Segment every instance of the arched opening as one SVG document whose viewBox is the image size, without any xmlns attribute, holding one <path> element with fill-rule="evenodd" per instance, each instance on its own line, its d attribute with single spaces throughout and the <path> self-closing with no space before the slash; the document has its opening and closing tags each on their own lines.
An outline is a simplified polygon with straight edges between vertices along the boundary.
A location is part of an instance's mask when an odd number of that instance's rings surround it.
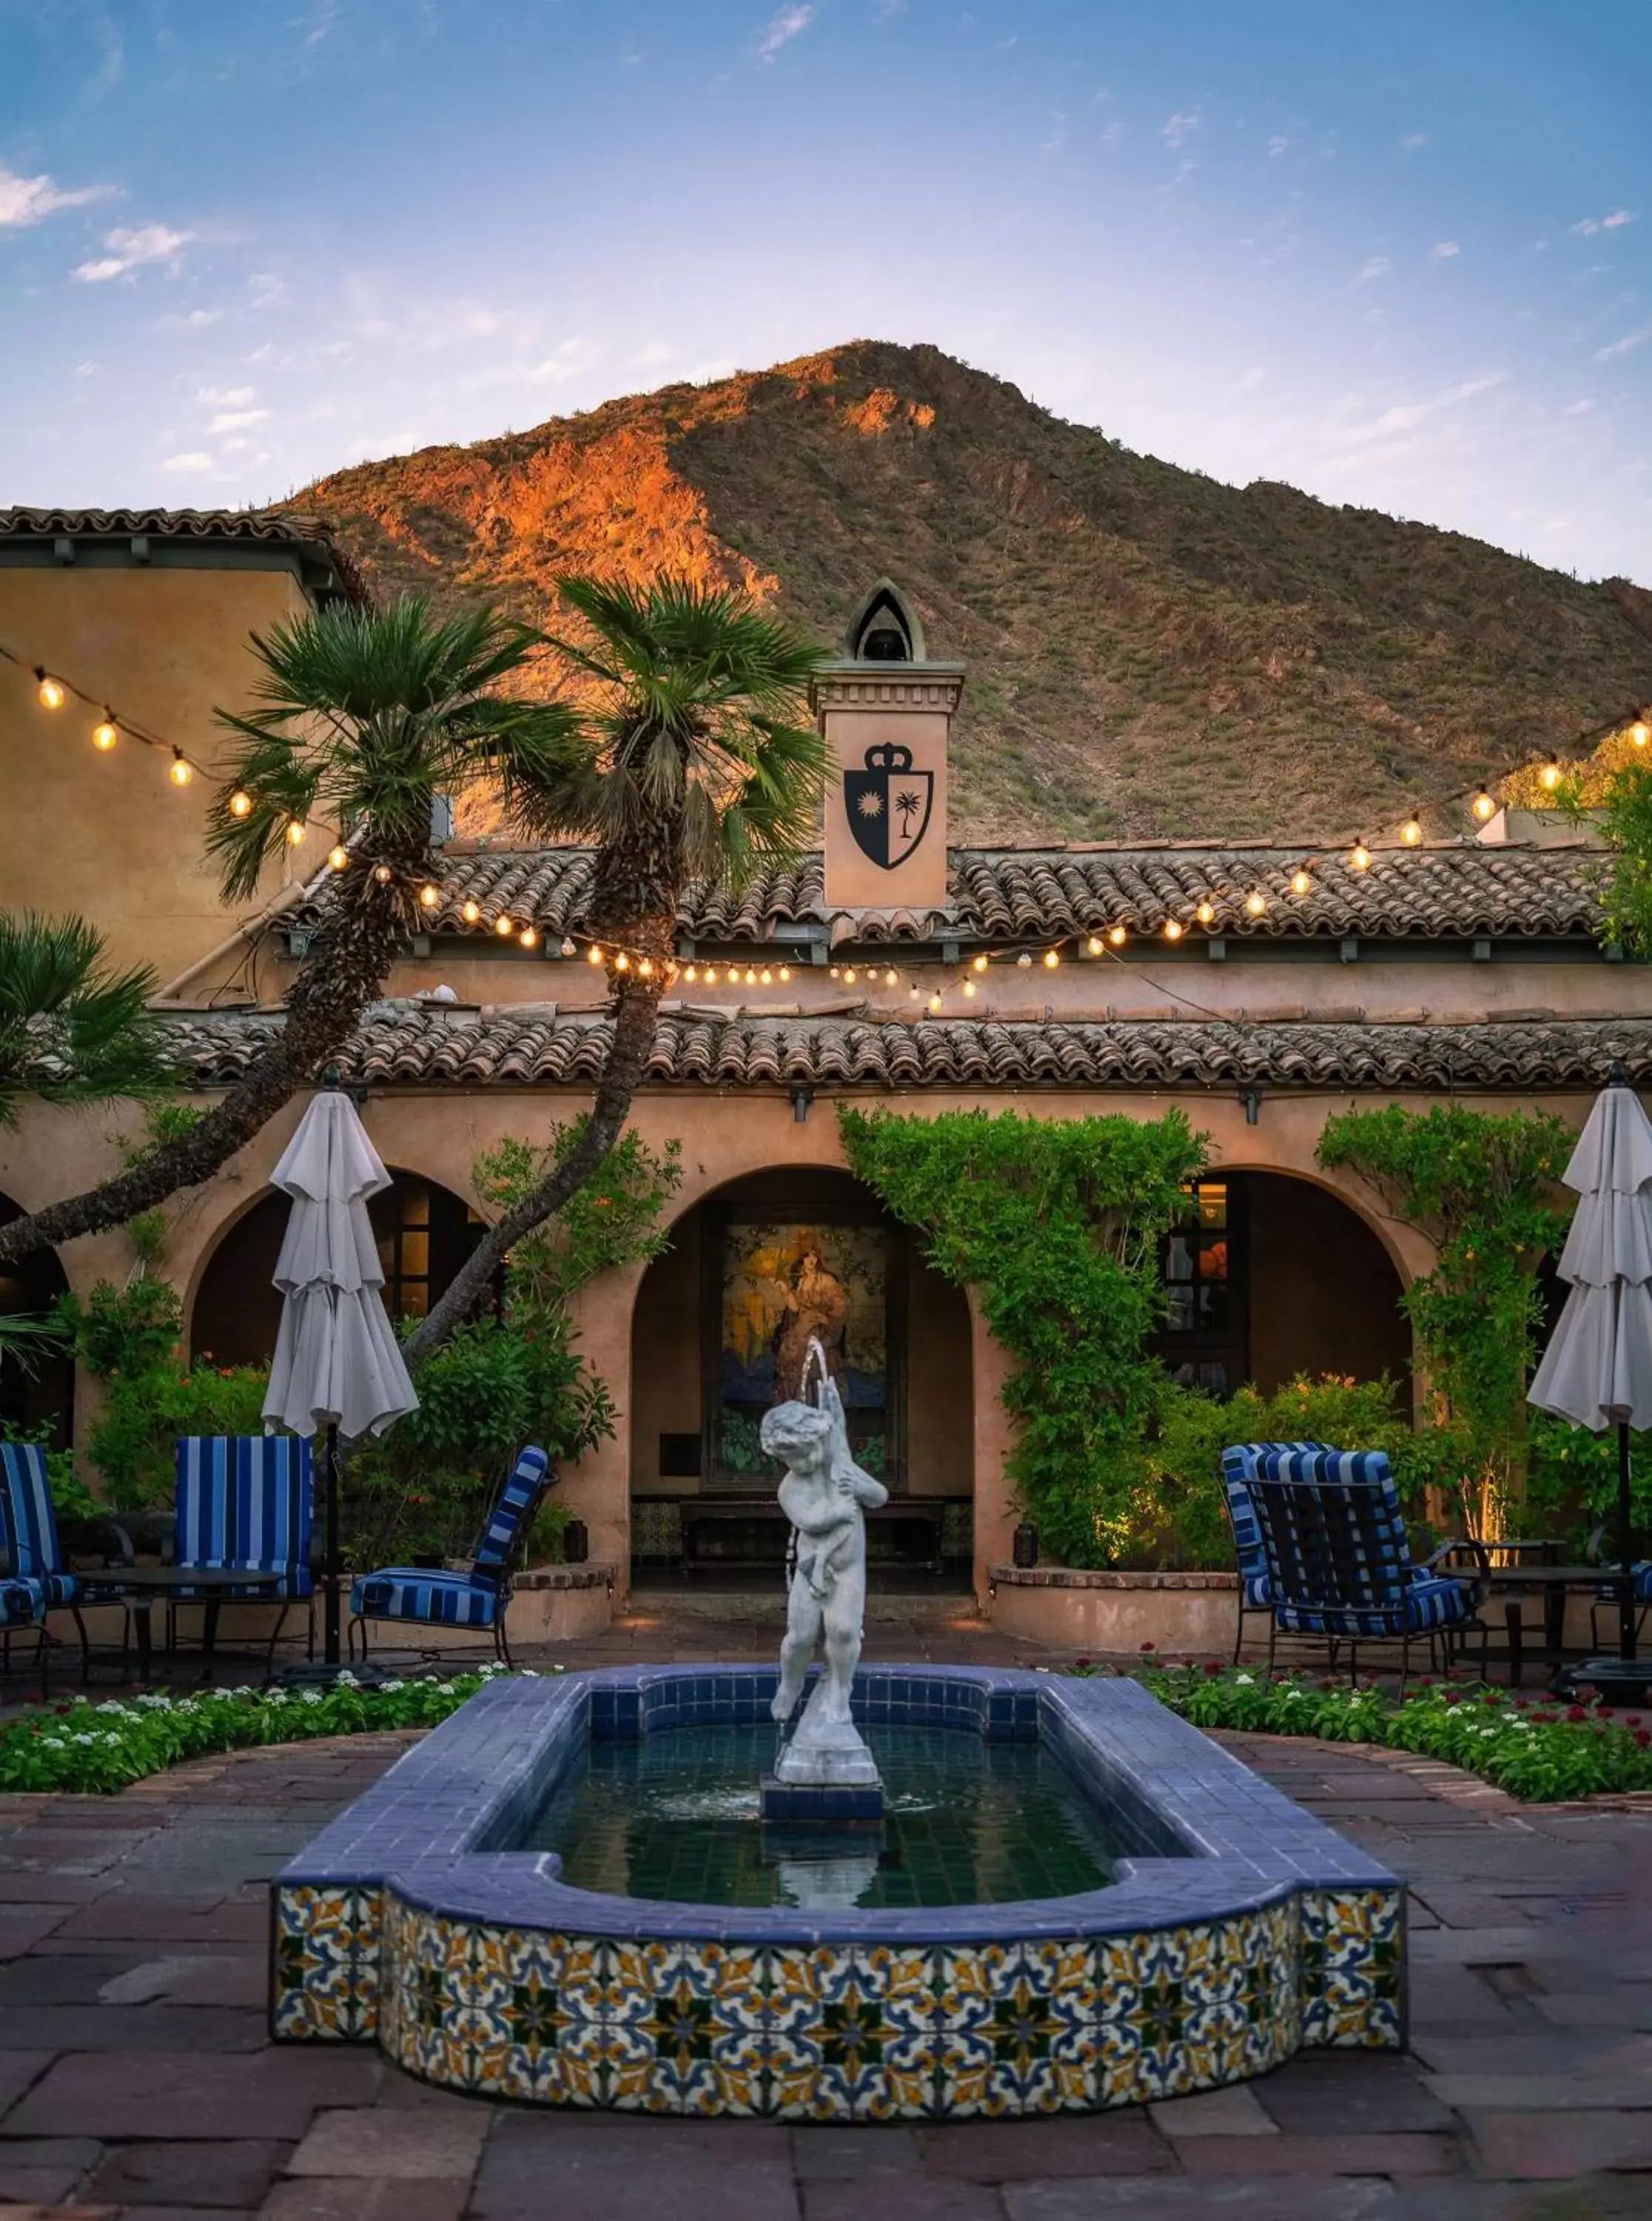
<svg viewBox="0 0 1652 2221">
<path fill-rule="evenodd" d="M 203 1273 L 191 1316 L 191 1356 L 209 1356 L 219 1365 L 265 1365 L 274 1352 L 282 1302 L 272 1279 L 292 1204 L 287 1195 L 271 1190 L 233 1224 L 211 1256 Z M 422 1317 L 443 1293 L 480 1237 L 483 1223 L 461 1197 L 421 1174 L 395 1169 L 390 1187 L 370 1200 L 368 1208 L 385 1278 L 384 1298 L 393 1321 Z"/>
<path fill-rule="evenodd" d="M 884 579 L 874 587 L 848 629 L 849 654 L 857 660 L 883 662 L 923 661 L 925 654 L 923 637 L 918 621 L 893 583 Z"/>
<path fill-rule="evenodd" d="M 66 1448 L 72 1437 L 74 1369 L 72 1356 L 61 1350 L 30 1355 L 26 1362 L 17 1357 L 0 1357 L 0 1427 L 8 1437 L 48 1429 L 46 1438 L 53 1448 Z M 41 1250 L 0 1269 L 0 1317 L 44 1317 L 68 1288 L 68 1281 L 54 1249 Z M 23 1216 L 21 1206 L 0 1193 L 0 1226 Z"/>
<path fill-rule="evenodd" d="M 1177 1379 L 1225 1396 L 1249 1382 L 1269 1394 L 1299 1374 L 1409 1380 L 1412 1334 L 1401 1306 L 1400 1278 L 1379 1236 L 1345 1202 L 1315 1181 L 1281 1173 L 1217 1169 L 1194 1185 L 1186 1220 L 1161 1243 L 1161 1271 L 1170 1311 L 1155 1347 Z"/>
<path fill-rule="evenodd" d="M 789 1531 L 774 1498 L 780 1469 L 760 1454 L 757 1436 L 764 1411 L 796 1393 L 808 1338 L 819 1336 L 845 1402 L 855 1455 L 889 1488 L 890 1504 L 869 1521 L 868 1548 L 884 1586 L 966 1586 L 972 1547 L 973 1427 L 969 1317 L 964 1295 L 927 1266 L 909 1231 L 889 1219 L 871 1192 L 845 1173 L 824 1167 L 766 1171 L 729 1184 L 690 1209 L 671 1230 L 671 1248 L 644 1273 L 633 1309 L 630 1476 L 633 1580 L 645 1587 L 671 1582 L 776 1586 Z"/>
</svg>

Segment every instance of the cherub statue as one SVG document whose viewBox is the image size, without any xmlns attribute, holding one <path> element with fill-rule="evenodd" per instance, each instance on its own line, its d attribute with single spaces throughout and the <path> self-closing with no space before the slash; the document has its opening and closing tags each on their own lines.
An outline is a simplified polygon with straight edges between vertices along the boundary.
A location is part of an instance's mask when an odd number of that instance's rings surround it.
<svg viewBox="0 0 1652 2221">
<path fill-rule="evenodd" d="M 776 1721 L 785 1722 L 796 1705 L 818 1640 L 824 1636 L 826 1670 L 800 1725 L 793 1748 L 799 1755 L 813 1745 L 850 1746 L 842 1729 L 863 1752 L 850 1719 L 851 1689 L 861 1649 L 865 1596 L 865 1511 L 887 1501 L 885 1487 L 856 1463 L 850 1452 L 843 1402 L 817 1342 L 811 1350 L 819 1359 L 814 1402 L 790 1401 L 772 1408 L 764 1417 L 759 1436 L 764 1452 L 782 1458 L 788 1470 L 779 1486 L 779 1500 L 794 1528 L 794 1555 L 779 1686 L 770 1708 Z"/>
</svg>

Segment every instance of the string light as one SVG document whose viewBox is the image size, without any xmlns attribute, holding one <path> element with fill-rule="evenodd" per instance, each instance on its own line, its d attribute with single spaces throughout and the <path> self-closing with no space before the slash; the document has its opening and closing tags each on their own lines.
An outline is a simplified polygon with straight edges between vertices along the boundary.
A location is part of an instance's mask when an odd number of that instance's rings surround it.
<svg viewBox="0 0 1652 2221">
<path fill-rule="evenodd" d="M 441 897 L 439 886 L 427 882 L 421 887 L 419 898 L 421 904 L 427 910 L 433 910 L 439 906 Z"/>
<path fill-rule="evenodd" d="M 1086 947 L 1088 954 L 1093 958 L 1099 958 L 1104 952 L 1104 943 L 1099 935 L 1092 934 L 1087 939 Z"/>
<path fill-rule="evenodd" d="M 830 967 L 829 977 L 835 980 L 840 977 L 840 967 L 835 965 Z"/>
<path fill-rule="evenodd" d="M 1207 898 L 1200 901 L 1196 909 L 1195 916 L 1200 923 L 1207 925 L 1214 921 L 1216 915 L 1215 906 Z"/>
<path fill-rule="evenodd" d="M 792 977 L 791 968 L 788 966 L 783 965 L 780 967 L 779 977 L 782 984 L 789 984 Z"/>
<path fill-rule="evenodd" d="M 34 672 L 39 703 L 45 708 L 53 710 L 62 707 L 66 698 L 65 690 L 62 682 L 49 675 L 42 666 L 36 666 Z"/>
<path fill-rule="evenodd" d="M 694 984 L 696 979 L 696 967 L 690 963 L 686 968 L 684 977 L 688 983 Z"/>
<path fill-rule="evenodd" d="M 229 796 L 227 807 L 230 815 L 236 819 L 244 819 L 250 815 L 253 807 L 252 798 L 246 790 L 238 788 Z M 97 737 L 95 733 L 94 737 L 95 742 Z"/>
<path fill-rule="evenodd" d="M 1494 815 L 1497 806 L 1491 794 L 1482 788 L 1475 792 L 1471 803 L 1471 811 L 1475 819 L 1483 824 Z"/>
<path fill-rule="evenodd" d="M 535 928 L 530 924 L 524 927 L 519 937 L 520 946 L 526 949 L 532 949 L 538 944 L 539 935 Z"/>
<path fill-rule="evenodd" d="M 1017 967 L 1024 970 L 1032 967 L 1032 959 L 1029 952 L 1023 950 L 1016 956 Z"/>
<path fill-rule="evenodd" d="M 932 993 L 929 998 L 927 1007 L 932 1013 L 938 1013 L 943 1006 L 943 999 L 941 994 L 938 992 Z"/>
<path fill-rule="evenodd" d="M 1107 937 L 1109 943 L 1115 948 L 1123 946 L 1127 939 L 1127 930 L 1122 923 L 1113 925 L 1109 930 Z"/>
<path fill-rule="evenodd" d="M 1045 967 L 1050 969 L 1057 968 L 1060 961 L 1059 953 L 1056 948 L 1050 948 L 1044 953 L 1043 961 Z"/>
<path fill-rule="evenodd" d="M 511 937 L 515 929 L 514 922 L 508 914 L 499 916 L 496 922 L 495 933 L 501 938 Z"/>
<path fill-rule="evenodd" d="M 887 987 L 894 988 L 898 983 L 898 975 L 892 967 L 886 971 L 884 978 L 884 983 Z"/>
<path fill-rule="evenodd" d="M 630 966 L 630 960 L 627 953 L 622 950 L 617 953 L 614 960 L 614 970 L 622 973 L 627 971 Z"/>
<path fill-rule="evenodd" d="M 601 966 L 604 961 L 602 948 L 594 944 L 588 952 L 588 962 L 594 967 Z"/>
<path fill-rule="evenodd" d="M 986 954 L 982 953 L 976 955 L 972 960 L 972 969 L 978 973 L 985 973 L 988 967 L 988 959 Z"/>
<path fill-rule="evenodd" d="M 1423 837 L 1423 829 L 1421 823 L 1413 816 L 1408 820 L 1400 827 L 1400 838 L 1406 847 L 1413 848 L 1420 844 Z"/>
<path fill-rule="evenodd" d="M 308 829 L 305 822 L 298 819 L 290 819 L 285 829 L 285 836 L 289 845 L 296 848 L 305 841 Z"/>
<path fill-rule="evenodd" d="M 909 985 L 908 990 L 909 998 L 915 1000 L 920 998 L 922 992 L 917 984 L 913 983 Z"/>
<path fill-rule="evenodd" d="M 91 737 L 93 747 L 101 752 L 107 753 L 115 747 L 118 738 L 118 729 L 111 711 L 106 710 L 103 719 L 93 728 Z M 234 810 L 234 798 L 231 798 L 231 809 Z M 247 806 L 251 806 L 249 798 Z"/>
<path fill-rule="evenodd" d="M 335 845 L 329 852 L 327 861 L 331 868 L 336 873 L 341 873 L 346 868 L 351 860 L 349 851 L 341 845 Z"/>
<path fill-rule="evenodd" d="M 1258 917 L 1265 914 L 1268 906 L 1265 897 L 1257 890 L 1253 890 L 1246 896 L 1244 907 L 1249 915 Z"/>
<path fill-rule="evenodd" d="M 1313 882 L 1311 875 L 1306 868 L 1299 867 L 1292 875 L 1290 885 L 1293 892 L 1299 897 L 1306 896 L 1312 891 Z"/>
<path fill-rule="evenodd" d="M 1562 769 L 1558 761 L 1551 758 L 1543 763 L 1538 773 L 1538 781 L 1541 787 L 1547 791 L 1552 791 L 1557 787 L 1562 779 Z"/>
<path fill-rule="evenodd" d="M 972 979 L 967 979 L 963 982 L 962 992 L 967 998 L 974 998 L 978 992 L 976 981 Z"/>
<path fill-rule="evenodd" d="M 71 696 L 94 712 L 97 720 L 91 730 L 92 745 L 101 753 L 110 753 L 122 733 L 139 742 L 186 763 L 190 779 L 196 774 L 211 776 L 207 768 L 165 737 L 119 716 L 115 710 L 72 680 L 48 672 L 41 664 L 33 664 L 10 648 L 0 643 L 0 659 L 32 675 L 40 704 L 49 711 L 62 708 Z M 180 786 L 189 780 L 178 779 Z"/>
<path fill-rule="evenodd" d="M 754 968 L 748 967 L 745 974 L 745 984 L 748 985 L 755 985 L 757 982 L 756 972 Z"/>
<path fill-rule="evenodd" d="M 564 935 L 560 944 L 559 954 L 564 959 L 570 959 L 577 955 L 577 945 L 571 936 Z"/>
<path fill-rule="evenodd" d="M 857 979 L 857 972 L 852 967 L 845 970 L 842 974 L 844 984 L 850 985 L 855 985 Z"/>
<path fill-rule="evenodd" d="M 464 923 L 474 925 L 479 922 L 482 915 L 480 905 L 474 898 L 466 898 L 461 908 L 461 917 Z M 602 961 L 600 952 L 593 950 L 590 960 L 595 963 Z"/>
<path fill-rule="evenodd" d="M 193 767 L 179 750 L 174 748 L 172 751 L 172 762 L 170 768 L 169 776 L 173 784 L 180 788 L 187 786 L 193 778 Z"/>
<path fill-rule="evenodd" d="M 385 863 L 381 862 L 373 868 L 373 877 L 376 882 L 381 885 L 390 885 L 395 876 L 391 867 Z"/>
<path fill-rule="evenodd" d="M 639 976 L 645 979 L 651 979 L 653 975 L 653 967 L 651 960 L 645 956 L 641 959 L 638 967 Z"/>
<path fill-rule="evenodd" d="M 769 968 L 765 967 L 761 973 L 761 984 L 767 985 L 773 984 L 773 973 Z"/>
<path fill-rule="evenodd" d="M 1173 917 L 1166 920 L 1163 928 L 1163 934 L 1166 940 L 1172 942 L 1178 941 L 1182 935 L 1184 929 L 1181 923 Z"/>
<path fill-rule="evenodd" d="M 1358 841 L 1350 853 L 1349 860 L 1351 869 L 1357 873 L 1362 873 L 1369 869 L 1372 860 L 1371 852 L 1362 841 Z"/>
<path fill-rule="evenodd" d="M 1637 720 L 1630 729 L 1630 740 L 1636 748 L 1645 748 L 1652 735 L 1652 728 L 1644 720 Z"/>
<path fill-rule="evenodd" d="M 714 967 L 707 967 L 704 975 L 705 983 L 709 986 L 714 987 L 718 983 L 718 974 Z"/>
</svg>

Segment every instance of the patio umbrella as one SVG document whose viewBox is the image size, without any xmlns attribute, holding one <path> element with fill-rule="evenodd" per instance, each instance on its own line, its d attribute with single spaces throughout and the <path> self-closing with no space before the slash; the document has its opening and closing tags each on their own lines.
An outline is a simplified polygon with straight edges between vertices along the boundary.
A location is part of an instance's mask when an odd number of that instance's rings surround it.
<svg viewBox="0 0 1652 2221">
<path fill-rule="evenodd" d="M 392 1185 L 352 1102 L 329 1072 L 327 1085 L 315 1095 L 271 1179 L 294 1200 L 273 1279 L 284 1298 L 263 1415 L 266 1423 L 308 1436 L 324 1430 L 325 1663 L 335 1674 L 340 1664 L 338 1442 L 380 1432 L 418 1405 L 380 1293 L 383 1278 L 367 1209 L 367 1198 Z"/>
<path fill-rule="evenodd" d="M 1593 1660 L 1568 1671 L 1568 1680 L 1640 1696 L 1648 1674 L 1636 1661 L 1630 1430 L 1652 1428 L 1652 1126 L 1620 1062 L 1614 1062 L 1562 1177 L 1580 1198 L 1557 1269 L 1572 1287 L 1563 1311 L 1529 1390 L 1530 1402 L 1593 1430 L 1616 1424 L 1618 1452 L 1619 1655 L 1616 1660 Z"/>
</svg>

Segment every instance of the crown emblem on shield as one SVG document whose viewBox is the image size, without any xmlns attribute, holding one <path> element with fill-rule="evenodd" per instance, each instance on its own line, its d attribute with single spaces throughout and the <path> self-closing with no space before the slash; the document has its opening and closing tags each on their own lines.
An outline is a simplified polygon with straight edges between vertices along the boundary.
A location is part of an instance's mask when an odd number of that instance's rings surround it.
<svg viewBox="0 0 1652 2221">
<path fill-rule="evenodd" d="M 857 847 L 870 860 L 884 870 L 894 870 L 915 853 L 928 829 L 932 809 L 934 778 L 931 772 L 913 770 L 912 749 L 898 744 L 882 743 L 867 748 L 862 768 L 844 774 L 845 801 L 850 829 Z"/>
</svg>

